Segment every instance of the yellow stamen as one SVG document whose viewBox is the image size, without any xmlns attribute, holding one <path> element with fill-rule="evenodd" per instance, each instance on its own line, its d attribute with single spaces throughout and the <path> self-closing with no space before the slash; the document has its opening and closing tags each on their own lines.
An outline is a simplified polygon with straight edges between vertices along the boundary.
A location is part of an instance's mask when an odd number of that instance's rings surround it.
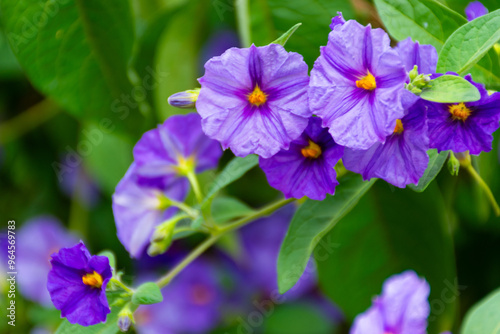
<svg viewBox="0 0 500 334">
<path fill-rule="evenodd" d="M 367 75 L 359 80 L 356 81 L 356 87 L 361 88 L 366 90 L 370 90 L 370 91 L 376 88 L 376 80 L 374 76 L 368 71 Z"/>
<path fill-rule="evenodd" d="M 394 129 L 394 133 L 397 134 L 401 134 L 404 130 L 404 128 L 401 120 L 399 119 L 396 120 L 396 125 Z"/>
<path fill-rule="evenodd" d="M 267 95 L 262 91 L 258 85 L 256 85 L 253 91 L 253 92 L 248 95 L 248 100 L 252 105 L 259 106 L 265 103 L 267 99 Z"/>
<path fill-rule="evenodd" d="M 101 288 L 103 281 L 102 276 L 95 271 L 92 273 L 86 274 L 86 275 L 82 277 L 82 280 L 85 285 L 89 285 L 89 286 L 97 288 Z"/>
<path fill-rule="evenodd" d="M 180 175 L 185 175 L 194 169 L 195 165 L 195 161 L 194 156 L 192 156 L 185 158 L 184 156 L 180 155 L 177 158 L 177 166 L 175 167 Z"/>
<path fill-rule="evenodd" d="M 464 121 L 470 116 L 471 112 L 471 110 L 465 106 L 463 102 L 458 104 L 450 105 L 448 107 L 453 119 L 456 120 L 460 120 Z"/>
<path fill-rule="evenodd" d="M 319 157 L 322 153 L 322 151 L 319 145 L 310 140 L 309 139 L 309 144 L 308 146 L 301 149 L 301 151 L 302 155 L 306 158 L 315 159 Z"/>
</svg>

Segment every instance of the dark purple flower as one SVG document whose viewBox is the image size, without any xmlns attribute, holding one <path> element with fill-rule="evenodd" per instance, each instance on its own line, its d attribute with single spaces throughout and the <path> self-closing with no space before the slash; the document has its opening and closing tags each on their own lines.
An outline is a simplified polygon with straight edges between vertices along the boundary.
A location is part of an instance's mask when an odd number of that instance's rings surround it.
<svg viewBox="0 0 500 334">
<path fill-rule="evenodd" d="M 397 52 L 391 48 L 389 36 L 382 29 L 372 29 L 370 25 L 364 27 L 352 19 L 343 24 L 338 23 L 330 33 L 327 45 L 321 48 L 321 55 L 316 61 L 312 70 L 309 91 L 309 104 L 312 112 L 323 120 L 322 125 L 328 128 L 337 144 L 355 149 L 367 149 L 377 142 L 384 142 L 387 136 L 393 132 L 396 121 L 404 116 L 404 112 L 400 98 L 407 75 Z"/>
<path fill-rule="evenodd" d="M 177 210 L 169 206 L 167 199 L 172 199 L 178 201 L 184 201 L 187 194 L 189 185 L 185 178 L 178 178 L 172 182 L 165 188 L 162 182 L 155 184 L 154 180 L 146 184 L 141 184 L 136 172 L 136 165 L 134 162 L 117 186 L 112 198 L 113 202 L 113 212 L 117 229 L 118 238 L 133 258 L 139 258 L 148 244 L 156 226 L 172 216 Z"/>
<path fill-rule="evenodd" d="M 146 132 L 134 147 L 134 160 L 137 165 L 137 174 L 143 177 L 150 178 L 166 178 L 169 182 L 185 174 L 189 170 L 193 168 L 198 174 L 208 169 L 217 167 L 218 161 L 222 154 L 220 146 L 217 142 L 206 137 L 201 128 L 201 118 L 195 113 L 185 115 L 177 115 L 169 117 L 164 123 L 157 128 Z"/>
<path fill-rule="evenodd" d="M 418 67 L 418 72 L 421 74 L 434 74 L 436 71 L 438 56 L 437 52 L 434 46 L 430 45 L 422 45 L 417 42 L 412 41 L 411 37 L 410 37 L 398 43 L 395 49 L 399 54 L 404 66 L 406 71 L 409 72 L 413 69 L 416 64 Z"/>
<path fill-rule="evenodd" d="M 324 200 L 327 194 L 334 194 L 335 186 L 339 183 L 336 179 L 336 172 L 334 168 L 336 164 L 342 157 L 344 151 L 343 147 L 336 144 L 326 128 L 321 128 L 321 120 L 316 117 L 312 117 L 309 122 L 308 126 L 300 137 L 292 142 L 288 150 L 282 150 L 272 157 L 268 159 L 260 158 L 259 163 L 265 174 L 271 186 L 283 192 L 286 198 L 294 197 L 299 198 L 306 196 L 315 200 Z"/>
<path fill-rule="evenodd" d="M 382 295 L 375 298 L 370 308 L 363 313 L 357 316 L 350 331 L 351 334 L 385 334 L 389 333 L 394 334 L 426 334 L 427 322 L 427 318 L 430 312 L 430 308 L 428 298 L 430 291 L 430 287 L 426 280 L 420 277 L 413 271 L 406 271 L 400 274 L 392 276 L 385 281 L 383 288 Z"/>
<path fill-rule="evenodd" d="M 343 160 L 346 169 L 353 171 L 362 175 L 364 180 L 375 178 L 381 178 L 397 187 L 403 188 L 407 185 L 412 183 L 416 185 L 424 173 L 427 167 L 429 159 L 427 152 L 429 145 L 425 111 L 426 109 L 424 100 L 419 100 L 409 108 L 407 114 L 401 120 L 397 120 L 397 124 L 392 134 L 387 137 L 384 143 L 376 143 L 367 150 L 355 150 L 346 148 Z M 406 90 L 405 95 L 409 95 L 409 100 L 413 102 L 413 94 Z"/>
<path fill-rule="evenodd" d="M 49 260 L 51 254 L 64 247 L 69 247 L 79 241 L 75 236 L 68 232 L 56 218 L 49 216 L 41 216 L 32 219 L 23 224 L 20 228 L 17 235 L 17 261 L 18 275 L 17 280 L 20 291 L 26 298 L 46 306 L 52 305 L 49 293 L 46 288 L 47 284 L 47 275 L 51 268 Z"/>
<path fill-rule="evenodd" d="M 140 306 L 135 315 L 138 332 L 142 334 L 171 333 L 208 333 L 220 322 L 223 313 L 221 309 L 224 304 L 224 292 L 216 266 L 202 257 L 194 261 L 179 274 L 169 285 L 162 289 L 163 302 L 157 304 Z"/>
<path fill-rule="evenodd" d="M 490 96 L 483 85 L 472 81 L 471 75 L 466 75 L 465 79 L 472 83 L 480 92 L 481 96 L 480 101 L 452 104 L 427 102 L 428 110 L 428 120 L 430 144 L 430 148 L 436 148 L 440 151 L 450 150 L 454 152 L 463 152 L 468 151 L 472 154 L 477 155 L 482 151 L 488 152 L 492 149 L 493 133 L 499 128 L 500 114 L 500 93 L 494 93 Z"/>
<path fill-rule="evenodd" d="M 91 256 L 84 244 L 81 242 L 70 248 L 61 248 L 58 253 L 54 253 L 51 260 L 52 268 L 48 275 L 47 288 L 50 294 L 52 302 L 57 309 L 61 311 L 61 316 L 66 317 L 69 322 L 83 326 L 89 326 L 105 321 L 106 317 L 110 310 L 106 296 L 106 286 L 112 276 L 112 273 L 108 258 L 104 256 Z"/>
<path fill-rule="evenodd" d="M 257 47 L 253 45 L 249 48 L 231 48 L 222 55 L 211 59 L 205 65 L 205 74 L 199 81 L 202 87 L 196 105 L 198 112 L 201 116 L 203 129 L 208 136 L 219 141 L 224 149 L 230 148 L 234 154 L 241 157 L 255 153 L 267 159 L 282 149 L 287 149 L 291 141 L 297 138 L 306 127 L 308 118 L 312 115 L 307 104 L 308 68 L 301 55 L 286 51 L 281 45 L 272 44 L 267 46 Z"/>
<path fill-rule="evenodd" d="M 470 2 L 465 9 L 465 11 L 468 21 L 471 21 L 481 16 L 488 14 L 488 10 L 482 3 L 478 1 L 473 1 L 475 2 Z"/>
</svg>

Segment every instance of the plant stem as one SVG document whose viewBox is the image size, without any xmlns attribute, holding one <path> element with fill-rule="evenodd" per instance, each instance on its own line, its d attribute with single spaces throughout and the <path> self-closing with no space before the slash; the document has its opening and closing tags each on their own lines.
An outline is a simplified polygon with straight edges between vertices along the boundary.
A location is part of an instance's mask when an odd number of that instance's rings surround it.
<svg viewBox="0 0 500 334">
<path fill-rule="evenodd" d="M 191 171 L 186 174 L 186 175 L 193 189 L 193 191 L 197 200 L 199 204 L 201 204 L 203 200 L 203 196 L 199 185 L 197 177 L 194 171 Z"/>
<path fill-rule="evenodd" d="M 165 287 L 170 281 L 186 267 L 205 251 L 213 245 L 221 237 L 227 233 L 243 226 L 257 219 L 270 214 L 289 203 L 295 201 L 295 199 L 285 199 L 276 202 L 231 224 L 218 229 L 208 238 L 199 245 L 192 251 L 178 264 L 168 273 L 157 281 L 156 284 L 161 288 Z"/>
<path fill-rule="evenodd" d="M 133 293 L 133 290 L 124 285 L 122 282 L 115 278 L 111 278 L 110 281 L 111 282 L 123 289 L 125 291 L 131 294 Z"/>
<path fill-rule="evenodd" d="M 467 170 L 474 179 L 478 182 L 480 186 L 486 194 L 492 206 L 496 216 L 500 216 L 500 208 L 490 188 L 477 172 L 471 164 L 469 164 L 466 168 Z"/>
<path fill-rule="evenodd" d="M 250 21 L 249 16 L 249 5 L 248 0 L 235 0 L 235 7 L 236 11 L 237 21 L 238 32 L 242 47 L 249 47 L 251 44 Z"/>
<path fill-rule="evenodd" d="M 196 218 L 198 214 L 197 212 L 198 211 L 193 208 L 185 204 L 185 203 L 170 199 L 169 198 L 170 204 L 170 205 L 179 209 L 183 211 L 192 218 Z"/>
</svg>

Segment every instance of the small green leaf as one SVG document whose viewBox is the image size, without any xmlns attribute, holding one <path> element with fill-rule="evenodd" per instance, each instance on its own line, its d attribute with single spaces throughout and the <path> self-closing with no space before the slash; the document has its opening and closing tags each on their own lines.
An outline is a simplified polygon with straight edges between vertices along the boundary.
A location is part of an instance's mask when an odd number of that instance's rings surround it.
<svg viewBox="0 0 500 334">
<path fill-rule="evenodd" d="M 249 206 L 242 202 L 234 198 L 228 197 L 216 197 L 212 203 L 212 214 L 214 219 L 217 224 L 222 224 L 227 222 L 233 219 L 245 216 L 254 212 Z"/>
<path fill-rule="evenodd" d="M 146 305 L 159 303 L 163 301 L 163 297 L 161 293 L 160 289 L 156 283 L 152 282 L 148 282 L 141 285 L 137 288 L 132 297 L 132 303 L 139 305 Z"/>
<path fill-rule="evenodd" d="M 454 32 L 447 40 L 440 53 L 436 71 L 443 73 L 449 71 L 453 71 L 460 74 L 464 74 L 483 57 L 494 44 L 500 40 L 500 9 L 478 18 L 464 25 Z"/>
<path fill-rule="evenodd" d="M 426 87 L 422 89 L 421 98 L 429 101 L 443 103 L 450 103 L 467 102 L 478 101 L 480 98 L 479 90 L 472 84 L 468 81 L 461 77 L 452 75 L 444 75 L 430 81 Z"/>
<path fill-rule="evenodd" d="M 417 186 L 412 184 L 408 187 L 417 192 L 423 192 L 435 178 L 439 174 L 448 156 L 448 152 L 444 151 L 438 154 L 436 149 L 432 149 L 427 152 L 429 156 L 429 162 L 428 166 L 423 175 L 420 179 Z"/>
<path fill-rule="evenodd" d="M 308 199 L 296 212 L 291 222 L 286 236 L 281 247 L 278 259 L 278 284 L 280 293 L 284 293 L 294 286 L 304 271 L 314 249 L 323 236 L 335 226 L 339 220 L 351 210 L 357 204 L 359 200 L 370 188 L 375 183 L 376 179 L 366 182 L 365 183 L 359 175 L 350 175 L 343 178 L 337 188 L 334 196 L 328 196 L 324 201 L 316 201 Z"/>
<path fill-rule="evenodd" d="M 118 314 L 121 308 L 117 307 L 111 307 L 111 313 L 107 315 L 106 321 L 105 323 L 97 324 L 92 326 L 84 327 L 80 325 L 76 324 L 70 324 L 65 318 L 54 334 L 115 334 L 119 332 L 119 329 L 117 325 L 118 318 Z"/>
<path fill-rule="evenodd" d="M 467 312 L 460 334 L 500 334 L 500 289 L 498 289 L 491 293 L 483 299 Z"/>
<path fill-rule="evenodd" d="M 116 259 L 114 253 L 108 250 L 104 250 L 97 254 L 99 256 L 105 256 L 108 258 L 109 262 L 109 263 L 111 267 L 116 273 Z"/>
<path fill-rule="evenodd" d="M 285 46 L 286 43 L 290 37 L 302 24 L 303 23 L 298 23 L 292 27 L 286 32 L 277 39 L 276 40 L 271 43 L 273 44 L 279 44 L 283 46 Z"/>
</svg>

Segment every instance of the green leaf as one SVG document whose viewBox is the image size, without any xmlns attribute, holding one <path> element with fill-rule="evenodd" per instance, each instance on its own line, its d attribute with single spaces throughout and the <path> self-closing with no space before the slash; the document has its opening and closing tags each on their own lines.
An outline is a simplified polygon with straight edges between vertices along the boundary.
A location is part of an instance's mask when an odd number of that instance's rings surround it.
<svg viewBox="0 0 500 334">
<path fill-rule="evenodd" d="M 286 43 L 291 36 L 302 24 L 303 23 L 298 23 L 292 27 L 286 32 L 277 39 L 271 43 L 277 44 L 281 44 L 279 45 L 285 46 Z"/>
<path fill-rule="evenodd" d="M 420 97 L 423 99 L 434 102 L 445 103 L 472 102 L 479 100 L 481 96 L 479 91 L 473 84 L 461 77 L 452 75 L 443 75 L 430 81 L 427 86 L 423 88 Z"/>
<path fill-rule="evenodd" d="M 110 266 L 115 271 L 112 273 L 116 274 L 116 258 L 113 252 L 112 252 L 108 250 L 105 250 L 100 252 L 96 255 L 101 256 L 105 256 L 108 258 Z"/>
<path fill-rule="evenodd" d="M 235 198 L 229 197 L 216 197 L 212 203 L 212 215 L 214 219 L 217 224 L 223 224 L 237 218 L 245 216 L 254 212 L 249 206 Z"/>
<path fill-rule="evenodd" d="M 202 209 L 208 206 L 217 192 L 233 182 L 237 180 L 243 176 L 247 172 L 254 167 L 258 165 L 258 156 L 254 155 L 249 155 L 244 158 L 237 157 L 230 161 L 227 165 L 218 175 L 213 181 L 208 184 L 208 189 L 206 197 L 202 204 Z"/>
<path fill-rule="evenodd" d="M 498 289 L 491 293 L 483 299 L 467 312 L 460 334 L 500 334 L 500 289 Z"/>
<path fill-rule="evenodd" d="M 116 307 L 111 307 L 111 313 L 107 315 L 106 322 L 104 323 L 86 327 L 76 324 L 70 324 L 65 318 L 54 334 L 114 334 L 119 333 L 119 329 L 117 325 L 118 315 L 120 308 Z"/>
<path fill-rule="evenodd" d="M 469 69 L 474 65 L 492 48 L 494 44 L 500 40 L 500 9 L 478 18 L 464 25 L 454 32 L 448 39 L 440 52 L 437 68 L 438 72 L 454 71 L 460 74 L 466 74 Z"/>
<path fill-rule="evenodd" d="M 418 185 L 414 185 L 412 184 L 408 187 L 417 192 L 423 192 L 435 178 L 441 170 L 448 156 L 448 152 L 444 151 L 438 154 L 436 149 L 432 149 L 427 152 L 429 156 L 429 163 L 425 171 L 423 176 L 419 179 Z"/>
<path fill-rule="evenodd" d="M 159 303 L 163 301 L 163 297 L 161 293 L 160 289 L 156 283 L 152 282 L 148 282 L 139 286 L 134 293 L 132 297 L 132 303 L 139 305 L 146 305 Z"/>
<path fill-rule="evenodd" d="M 39 0 L 30 0 L 16 1 L 2 0 L 0 4 L 2 19 L 7 37 L 15 54 L 34 86 L 77 117 L 96 120 L 107 118 L 119 129 L 124 129 L 139 134 L 143 120 L 134 101 L 134 90 L 128 78 L 128 70 L 135 38 L 134 27 L 129 1 L 113 0 L 106 1 L 86 0 L 45 1 L 41 7 Z M 123 96 L 129 97 L 130 104 L 123 102 Z"/>
<path fill-rule="evenodd" d="M 458 297 L 462 292 L 462 287 L 457 287 L 453 242 L 445 213 L 446 209 L 438 187 L 432 184 L 424 194 L 396 188 L 381 182 L 374 186 L 371 192 L 329 233 L 321 241 L 314 253 L 318 268 L 321 288 L 342 310 L 349 322 L 371 305 L 374 296 L 381 293 L 383 282 L 392 275 L 411 269 L 427 279 L 431 287 L 430 297 L 431 311 L 429 318 L 429 333 L 439 333 L 452 328 Z"/>
<path fill-rule="evenodd" d="M 335 196 L 328 196 L 324 201 L 316 201 L 308 199 L 296 212 L 291 222 L 285 238 L 281 246 L 277 264 L 279 293 L 284 293 L 293 287 L 304 271 L 314 249 L 323 236 L 329 231 L 357 204 L 359 200 L 370 188 L 375 183 L 376 179 L 364 183 L 360 175 L 349 175 L 341 179 L 340 185 L 336 189 Z"/>
</svg>

